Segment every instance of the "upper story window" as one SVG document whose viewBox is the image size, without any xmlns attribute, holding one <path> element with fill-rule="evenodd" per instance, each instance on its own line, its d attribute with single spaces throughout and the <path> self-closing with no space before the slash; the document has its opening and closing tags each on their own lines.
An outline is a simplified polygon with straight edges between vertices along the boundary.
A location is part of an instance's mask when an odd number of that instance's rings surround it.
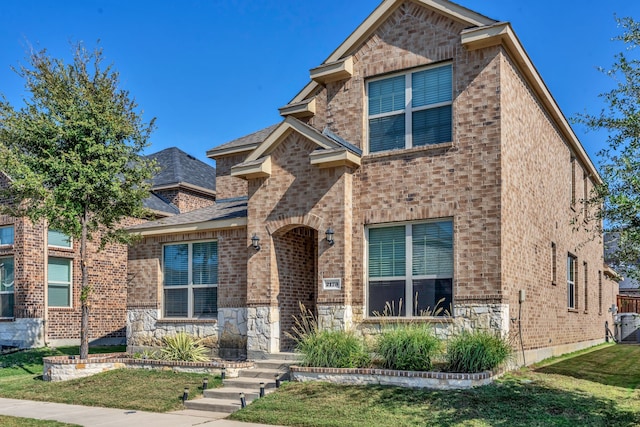
<svg viewBox="0 0 640 427">
<path fill-rule="evenodd" d="M 164 245 L 163 252 L 164 300 L 164 317 L 184 317 L 188 318 L 217 317 L 218 253 L 217 242 L 213 241 Z"/>
<path fill-rule="evenodd" d="M 67 248 L 71 248 L 72 246 L 71 237 L 60 231 L 49 229 L 48 232 L 48 246 L 60 247 Z"/>
<path fill-rule="evenodd" d="M 368 84 L 369 153 L 390 150 L 408 148 L 452 141 L 452 65 L 446 64 L 390 77 L 371 80 Z"/>
<path fill-rule="evenodd" d="M 0 246 L 3 245 L 13 245 L 14 243 L 14 226 L 12 225 L 7 225 L 9 226 L 4 226 L 0 227 Z"/>
</svg>

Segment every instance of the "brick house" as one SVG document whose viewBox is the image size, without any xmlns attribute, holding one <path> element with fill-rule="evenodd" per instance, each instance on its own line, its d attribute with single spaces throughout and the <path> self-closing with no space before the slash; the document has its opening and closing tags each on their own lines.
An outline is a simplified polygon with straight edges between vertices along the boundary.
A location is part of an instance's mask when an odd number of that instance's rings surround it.
<svg viewBox="0 0 640 427">
<path fill-rule="evenodd" d="M 128 343 L 132 348 L 157 345 L 163 335 L 182 330 L 216 341 L 223 356 L 247 352 L 249 357 L 293 349 L 289 336 L 300 301 L 316 313 L 322 328 L 352 328 L 365 335 L 375 334 L 387 322 L 432 321 L 442 336 L 463 328 L 483 328 L 519 336 L 521 362 L 527 363 L 601 342 L 618 289 L 603 261 L 603 244 L 582 230 L 574 231 L 574 220 L 587 220 L 582 201 L 600 176 L 508 23 L 499 22 L 445 0 L 386 0 L 319 66 L 310 71 L 311 81 L 282 109 L 283 122 L 209 150 L 206 155 L 216 161 L 217 203 L 211 207 L 131 227 L 145 239 L 129 251 L 129 272 L 134 275 L 128 297 Z"/>
<path fill-rule="evenodd" d="M 56 230 L 47 229 L 44 223 L 33 224 L 28 219 L 0 216 L 0 346 L 39 347 L 46 344 L 55 345 L 77 344 L 79 340 L 81 311 L 80 304 L 80 285 L 79 244 Z M 124 344 L 126 335 L 127 262 L 128 250 L 126 245 L 107 245 L 103 251 L 95 253 L 96 243 L 89 242 L 90 266 L 89 282 L 93 289 L 91 297 L 90 339 L 92 343 L 109 344 Z M 161 170 L 153 181 L 152 193 L 144 204 L 153 211 L 154 219 L 173 215 L 215 203 L 215 169 L 176 148 L 169 148 L 149 156 L 155 159 Z M 4 174 L 0 174 L 0 185 L 10 185 L 10 181 Z M 130 225 L 142 220 L 129 220 Z"/>
</svg>

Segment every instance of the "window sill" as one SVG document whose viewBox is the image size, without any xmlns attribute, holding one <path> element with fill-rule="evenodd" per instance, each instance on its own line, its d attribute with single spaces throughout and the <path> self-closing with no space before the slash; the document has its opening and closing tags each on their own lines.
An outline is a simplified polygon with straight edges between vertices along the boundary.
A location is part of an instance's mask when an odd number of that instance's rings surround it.
<svg viewBox="0 0 640 427">
<path fill-rule="evenodd" d="M 14 322 L 15 320 L 15 318 L 11 317 L 2 317 L 4 318 L 0 318 L 0 322 Z"/>
<path fill-rule="evenodd" d="M 568 312 L 573 313 L 579 313 L 579 310 L 577 309 L 572 308 L 568 308 Z"/>
<path fill-rule="evenodd" d="M 162 318 L 158 319 L 157 323 L 176 324 L 213 324 L 217 323 L 217 318 Z"/>
<path fill-rule="evenodd" d="M 399 156 L 419 152 L 423 152 L 439 150 L 451 148 L 453 147 L 453 142 L 447 142 L 436 144 L 402 149 L 398 149 L 378 152 L 372 153 L 368 153 L 363 156 L 363 162 L 369 160 L 375 160 L 381 158 L 385 158 L 395 156 Z"/>
<path fill-rule="evenodd" d="M 73 311 L 74 309 L 74 307 L 66 307 L 52 306 L 48 306 L 49 311 L 50 310 L 57 311 Z"/>
<path fill-rule="evenodd" d="M 362 323 L 367 324 L 389 324 L 394 323 L 398 324 L 413 323 L 421 321 L 427 323 L 454 323 L 454 317 L 434 317 L 430 316 L 418 317 L 386 317 L 382 316 L 380 317 L 371 317 L 363 319 Z"/>
</svg>

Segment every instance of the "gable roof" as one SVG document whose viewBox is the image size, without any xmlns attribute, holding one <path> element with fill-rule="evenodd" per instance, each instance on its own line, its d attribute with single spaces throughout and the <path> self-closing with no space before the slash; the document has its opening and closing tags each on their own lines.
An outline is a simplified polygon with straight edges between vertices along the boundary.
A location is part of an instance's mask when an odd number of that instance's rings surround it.
<svg viewBox="0 0 640 427">
<path fill-rule="evenodd" d="M 246 225 L 247 209 L 247 197 L 240 198 L 221 200 L 210 206 L 173 216 L 162 218 L 158 220 L 135 225 L 126 229 L 132 233 L 136 233 L 144 236 L 216 229 L 241 227 Z"/>
<path fill-rule="evenodd" d="M 176 215 L 180 213 L 180 210 L 176 206 L 155 193 L 151 192 L 149 196 L 143 200 L 143 206 L 157 214 L 164 215 Z"/>
<path fill-rule="evenodd" d="M 152 189 L 157 190 L 183 186 L 198 191 L 214 195 L 216 190 L 215 179 L 215 168 L 199 160 L 176 147 L 171 147 L 145 157 L 149 159 L 154 159 L 160 168 L 159 172 L 152 178 Z"/>
<path fill-rule="evenodd" d="M 207 157 L 212 158 L 224 155 L 230 155 L 253 150 L 269 136 L 280 124 L 277 123 L 245 136 L 236 139 L 211 149 L 206 152 Z"/>
</svg>

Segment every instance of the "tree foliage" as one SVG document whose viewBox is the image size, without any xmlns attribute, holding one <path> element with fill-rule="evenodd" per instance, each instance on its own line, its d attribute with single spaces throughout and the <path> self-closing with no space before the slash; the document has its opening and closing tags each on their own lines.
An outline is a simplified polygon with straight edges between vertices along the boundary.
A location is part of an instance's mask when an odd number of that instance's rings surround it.
<svg viewBox="0 0 640 427">
<path fill-rule="evenodd" d="M 638 262 L 640 258 L 640 62 L 636 49 L 640 43 L 640 23 L 629 17 L 616 19 L 622 33 L 613 39 L 624 43 L 625 50 L 617 54 L 611 69 L 600 69 L 617 83 L 614 88 L 600 95 L 605 107 L 598 114 L 581 114 L 576 117 L 576 121 L 586 125 L 589 129 L 607 131 L 607 147 L 598 153 L 600 160 L 600 169 L 604 184 L 598 187 L 595 195 L 589 202 L 598 206 L 598 219 L 604 220 L 604 229 L 613 239 L 610 247 L 613 263 L 626 275 L 640 277 Z"/>
<path fill-rule="evenodd" d="M 139 217 L 145 214 L 142 202 L 149 194 L 149 182 L 154 172 L 154 165 L 139 155 L 146 146 L 155 121 L 145 123 L 134 99 L 119 87 L 119 74 L 109 65 L 104 67 L 102 49 L 89 51 L 80 43 L 74 48 L 73 62 L 67 65 L 60 59 L 51 58 L 45 50 L 32 52 L 27 59 L 28 63 L 14 69 L 24 80 L 28 95 L 21 109 L 14 108 L 3 96 L 0 100 L 0 169 L 10 177 L 11 183 L 3 192 L 14 203 L 1 207 L 6 213 L 18 217 L 27 217 L 34 222 L 45 220 L 51 228 L 61 231 L 80 242 L 82 281 L 81 301 L 82 306 L 81 357 L 86 357 L 88 350 L 88 320 L 90 287 L 88 281 L 88 241 L 98 240 L 101 248 L 112 242 L 127 243 L 131 238 L 121 226 L 126 217 Z"/>
</svg>

